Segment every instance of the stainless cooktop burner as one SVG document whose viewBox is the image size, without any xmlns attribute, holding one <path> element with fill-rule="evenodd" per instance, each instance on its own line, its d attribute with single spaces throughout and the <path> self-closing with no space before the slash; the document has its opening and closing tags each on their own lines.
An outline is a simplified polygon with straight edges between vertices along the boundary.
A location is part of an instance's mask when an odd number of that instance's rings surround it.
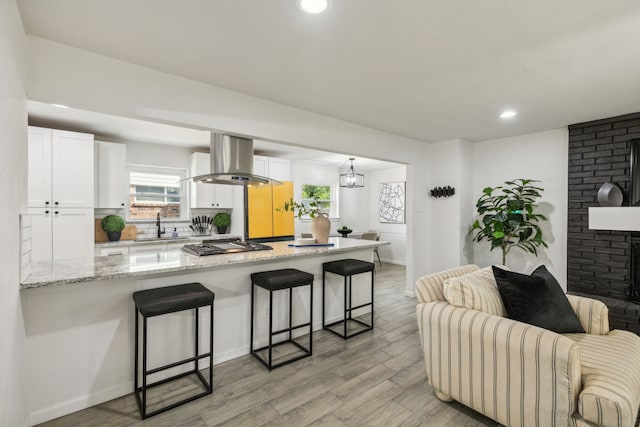
<svg viewBox="0 0 640 427">
<path fill-rule="evenodd" d="M 250 241 L 242 241 L 239 239 L 229 239 L 227 240 L 207 240 L 200 244 L 185 245 L 182 250 L 188 253 L 199 256 L 204 256 L 253 251 L 272 250 L 272 247 L 263 244 Z"/>
</svg>

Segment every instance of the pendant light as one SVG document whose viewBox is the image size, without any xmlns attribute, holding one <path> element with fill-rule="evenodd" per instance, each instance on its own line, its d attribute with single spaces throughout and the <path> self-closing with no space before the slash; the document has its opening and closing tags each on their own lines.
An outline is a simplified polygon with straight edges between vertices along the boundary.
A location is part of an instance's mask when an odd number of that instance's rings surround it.
<svg viewBox="0 0 640 427">
<path fill-rule="evenodd" d="M 364 187 L 364 175 L 355 171 L 353 164 L 354 158 L 348 158 L 351 163 L 349 168 L 345 172 L 340 174 L 340 187 L 347 188 L 359 188 Z"/>
</svg>

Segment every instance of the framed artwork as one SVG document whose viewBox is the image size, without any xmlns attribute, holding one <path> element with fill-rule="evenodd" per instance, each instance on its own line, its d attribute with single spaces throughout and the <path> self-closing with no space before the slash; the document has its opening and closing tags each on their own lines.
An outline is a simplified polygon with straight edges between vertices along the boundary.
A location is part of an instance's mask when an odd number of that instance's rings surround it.
<svg viewBox="0 0 640 427">
<path fill-rule="evenodd" d="M 379 223 L 387 223 L 404 224 L 406 220 L 405 217 L 405 207 L 406 203 L 405 190 L 405 182 L 380 183 L 379 202 Z"/>
</svg>

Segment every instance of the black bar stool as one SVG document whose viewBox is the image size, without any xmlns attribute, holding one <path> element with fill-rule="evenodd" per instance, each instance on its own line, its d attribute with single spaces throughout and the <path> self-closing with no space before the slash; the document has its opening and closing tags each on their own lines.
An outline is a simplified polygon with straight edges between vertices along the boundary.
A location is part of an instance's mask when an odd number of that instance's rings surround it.
<svg viewBox="0 0 640 427">
<path fill-rule="evenodd" d="M 354 259 L 346 259 L 331 262 L 323 263 L 323 283 L 322 287 L 323 297 L 322 311 L 323 321 L 323 328 L 345 339 L 347 339 L 362 333 L 373 329 L 374 325 L 374 272 L 375 264 L 370 262 Z M 327 324 L 325 322 L 325 277 L 327 272 L 339 275 L 344 276 L 344 315 L 343 319 Z M 371 272 L 371 298 L 370 302 L 356 306 L 352 306 L 352 275 Z M 368 306 L 371 306 L 370 317 L 371 315 L 370 325 L 358 319 L 352 318 L 352 311 Z M 366 328 L 348 334 L 348 322 L 356 322 Z M 330 327 L 341 323 L 343 326 L 343 332 L 338 332 Z"/>
<path fill-rule="evenodd" d="M 213 306 L 215 294 L 200 283 L 184 284 L 138 291 L 133 294 L 133 299 L 135 303 L 135 368 L 134 391 L 142 419 L 150 417 L 212 393 L 213 363 Z M 183 360 L 148 370 L 147 365 L 147 319 L 151 317 L 195 308 L 195 339 L 194 356 Z M 205 391 L 180 401 L 147 413 L 147 393 L 148 389 L 191 374 L 196 374 L 204 386 Z M 199 307 L 210 306 L 210 332 L 209 336 L 210 344 L 209 352 L 199 355 Z M 194 363 L 193 370 L 179 374 L 148 384 L 146 376 L 190 362 Z M 142 386 L 139 387 L 138 377 L 139 349 L 139 313 L 143 319 L 142 377 Z M 209 377 L 207 382 L 198 367 L 198 360 L 209 357 Z"/>
<path fill-rule="evenodd" d="M 312 329 L 313 293 L 313 275 L 296 269 L 282 269 L 256 273 L 251 274 L 252 287 L 251 292 L 251 316 L 250 339 L 250 352 L 270 370 L 312 355 Z M 254 349 L 254 295 L 256 286 L 263 288 L 269 292 L 269 328 L 268 345 Z M 293 314 L 292 299 L 292 288 L 309 285 L 309 322 L 293 326 L 292 321 Z M 287 289 L 289 298 L 288 327 L 273 332 L 273 292 Z M 287 359 L 273 365 L 273 348 L 290 342 L 301 350 L 302 354 L 298 353 Z M 292 331 L 304 327 L 309 327 L 309 344 L 307 349 L 292 338 Z M 283 333 L 288 333 L 288 339 L 274 344 L 273 337 Z M 268 348 L 268 359 L 262 357 L 259 352 Z"/>
</svg>

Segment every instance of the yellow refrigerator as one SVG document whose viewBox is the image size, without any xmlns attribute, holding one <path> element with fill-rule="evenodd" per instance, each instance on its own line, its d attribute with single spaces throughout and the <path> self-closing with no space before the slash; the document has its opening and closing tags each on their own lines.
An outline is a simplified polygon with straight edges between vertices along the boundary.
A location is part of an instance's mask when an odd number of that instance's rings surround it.
<svg viewBox="0 0 640 427">
<path fill-rule="evenodd" d="M 247 221 L 247 237 L 250 239 L 267 239 L 272 238 L 281 240 L 294 237 L 294 212 L 277 211 L 282 208 L 285 202 L 293 197 L 293 182 L 288 181 L 284 181 L 282 185 L 268 185 L 252 187 L 248 186 L 246 191 L 247 199 L 246 203 Z"/>
</svg>

